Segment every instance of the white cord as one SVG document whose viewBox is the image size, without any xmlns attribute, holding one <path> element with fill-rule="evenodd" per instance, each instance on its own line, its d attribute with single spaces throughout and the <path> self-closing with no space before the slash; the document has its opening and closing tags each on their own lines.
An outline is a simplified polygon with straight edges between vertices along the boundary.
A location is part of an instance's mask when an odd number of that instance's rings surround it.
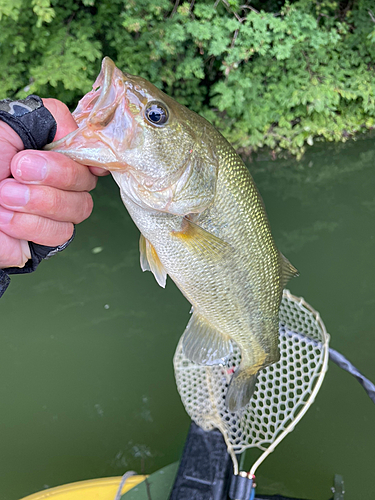
<svg viewBox="0 0 375 500">
<path fill-rule="evenodd" d="M 136 472 L 132 471 L 128 471 L 123 475 L 121 480 L 115 497 L 114 500 L 120 500 L 123 487 L 128 478 L 134 475 L 136 475 Z"/>
</svg>

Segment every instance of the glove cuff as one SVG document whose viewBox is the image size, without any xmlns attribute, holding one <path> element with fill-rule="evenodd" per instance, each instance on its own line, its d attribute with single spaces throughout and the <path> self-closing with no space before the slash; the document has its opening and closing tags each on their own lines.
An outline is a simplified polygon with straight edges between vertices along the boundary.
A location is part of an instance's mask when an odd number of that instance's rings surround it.
<svg viewBox="0 0 375 500">
<path fill-rule="evenodd" d="M 47 144 L 53 141 L 57 128 L 56 122 L 51 113 L 44 106 L 41 98 L 35 95 L 29 95 L 27 98 L 14 101 L 7 99 L 0 101 L 0 120 L 8 124 L 20 137 L 23 142 L 25 149 L 41 149 Z"/>
</svg>

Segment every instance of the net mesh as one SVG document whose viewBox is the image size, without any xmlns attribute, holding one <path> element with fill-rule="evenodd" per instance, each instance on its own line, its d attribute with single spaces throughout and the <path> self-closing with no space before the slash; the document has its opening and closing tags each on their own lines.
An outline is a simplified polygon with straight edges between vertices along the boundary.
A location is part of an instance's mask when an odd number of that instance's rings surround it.
<svg viewBox="0 0 375 500">
<path fill-rule="evenodd" d="M 238 454 L 250 447 L 257 447 L 265 451 L 287 428 L 289 433 L 299 414 L 305 411 L 312 402 L 325 374 L 328 358 L 328 335 L 318 313 L 302 299 L 295 297 L 285 289 L 280 309 L 280 337 L 279 344 L 281 356 L 279 361 L 263 370 L 259 374 L 255 392 L 249 404 L 240 412 L 230 414 L 225 405 L 225 395 L 231 378 L 241 359 L 240 349 L 234 343 L 234 351 L 226 366 L 203 366 L 194 364 L 185 357 L 182 350 L 182 341 L 179 342 L 174 358 L 175 376 L 179 393 L 186 410 L 194 422 L 205 430 L 220 429 L 226 441 L 229 452 Z"/>
</svg>

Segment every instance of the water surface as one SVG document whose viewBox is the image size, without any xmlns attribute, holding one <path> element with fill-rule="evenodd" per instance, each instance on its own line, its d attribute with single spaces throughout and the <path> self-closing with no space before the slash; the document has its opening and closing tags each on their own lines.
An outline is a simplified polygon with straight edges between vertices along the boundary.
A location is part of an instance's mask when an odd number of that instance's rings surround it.
<svg viewBox="0 0 375 500">
<path fill-rule="evenodd" d="M 165 290 L 158 286 L 151 273 L 142 273 L 139 266 L 138 231 L 121 203 L 116 185 L 109 177 L 101 180 L 94 194 L 95 209 L 91 218 L 77 228 L 77 237 L 69 249 L 40 266 L 35 274 L 13 277 L 11 287 L 1 300 L 0 371 L 1 500 L 14 500 L 47 487 L 84 479 L 120 474 L 130 469 L 150 472 L 179 459 L 189 424 L 174 383 L 172 359 L 175 348 L 189 318 L 190 306 L 170 280 Z M 331 336 L 331 345 L 344 354 L 370 379 L 375 380 L 374 352 L 375 348 L 375 268 L 373 263 L 375 252 L 375 138 L 368 136 L 345 144 L 312 146 L 301 162 L 286 160 L 271 161 L 266 157 L 259 157 L 249 165 L 264 199 L 276 242 L 281 250 L 300 271 L 300 277 L 290 282 L 289 288 L 319 311 Z M 346 485 L 345 500 L 375 497 L 375 486 L 372 479 L 375 454 L 375 407 L 358 383 L 348 374 L 331 364 L 324 384 L 314 404 L 302 421 L 258 470 L 258 492 L 277 493 L 314 500 L 329 499 L 334 473 L 343 474 Z"/>
</svg>

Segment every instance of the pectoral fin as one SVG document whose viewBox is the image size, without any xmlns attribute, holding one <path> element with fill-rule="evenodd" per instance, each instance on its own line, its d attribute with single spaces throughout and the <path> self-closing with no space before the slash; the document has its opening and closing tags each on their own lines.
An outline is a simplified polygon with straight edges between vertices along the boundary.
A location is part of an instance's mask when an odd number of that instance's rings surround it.
<svg viewBox="0 0 375 500">
<path fill-rule="evenodd" d="M 165 288 L 167 276 L 165 269 L 160 260 L 155 249 L 151 243 L 141 234 L 139 243 L 140 255 L 140 263 L 142 271 L 151 271 L 154 275 L 156 280 L 161 287 Z"/>
<path fill-rule="evenodd" d="M 184 217 L 181 229 L 180 231 L 175 231 L 171 233 L 173 237 L 177 238 L 192 250 L 200 254 L 205 254 L 217 258 L 221 258 L 225 256 L 228 256 L 233 249 L 230 244 L 202 228 L 198 225 L 187 218 Z"/>
<path fill-rule="evenodd" d="M 186 357 L 197 364 L 204 365 L 224 364 L 229 356 L 233 351 L 232 344 L 229 337 L 224 335 L 213 327 L 201 316 L 194 312 L 185 330 L 183 337 L 183 351 Z"/>
</svg>

